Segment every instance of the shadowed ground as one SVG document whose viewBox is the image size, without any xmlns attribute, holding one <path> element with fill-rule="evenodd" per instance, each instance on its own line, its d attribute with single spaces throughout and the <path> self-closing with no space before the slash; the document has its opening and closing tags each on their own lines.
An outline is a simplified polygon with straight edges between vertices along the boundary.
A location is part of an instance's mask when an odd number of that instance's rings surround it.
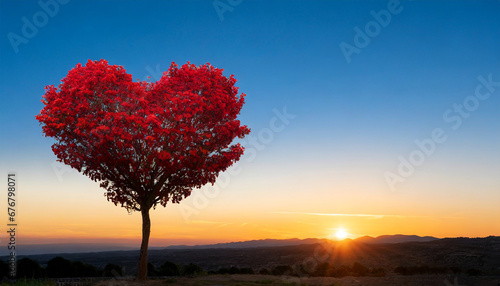
<svg viewBox="0 0 500 286">
<path fill-rule="evenodd" d="M 387 285 L 402 286 L 480 286 L 498 286 L 500 282 L 500 277 L 472 277 L 460 276 L 456 277 L 444 275 L 426 275 L 404 276 L 372 277 L 346 277 L 342 278 L 322 277 L 306 277 L 302 278 L 282 276 L 284 277 L 261 275 L 211 275 L 202 277 L 184 278 L 152 279 L 147 282 L 131 280 L 116 280 L 102 281 L 95 284 L 97 286 L 107 286 L 116 285 L 131 286 L 148 285 L 152 286 L 167 285 L 179 286 L 183 285 L 188 286 L 242 286 L 265 285 L 289 286 L 293 285 L 316 286 L 383 286 Z"/>
</svg>

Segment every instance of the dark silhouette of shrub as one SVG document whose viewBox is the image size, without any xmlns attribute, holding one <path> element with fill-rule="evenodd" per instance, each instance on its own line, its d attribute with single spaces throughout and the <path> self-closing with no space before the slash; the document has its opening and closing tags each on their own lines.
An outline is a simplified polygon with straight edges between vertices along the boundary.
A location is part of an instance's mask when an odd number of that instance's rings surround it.
<svg viewBox="0 0 500 286">
<path fill-rule="evenodd" d="M 395 274 L 396 273 L 402 275 L 409 275 L 409 272 L 407 268 L 403 266 L 399 266 L 394 269 Z"/>
<path fill-rule="evenodd" d="M 428 272 L 428 273 L 433 274 L 444 274 L 448 272 L 448 269 L 445 267 L 429 267 Z"/>
<path fill-rule="evenodd" d="M 270 270 L 266 268 L 263 268 L 259 270 L 259 274 L 262 275 L 270 275 L 272 274 Z"/>
<path fill-rule="evenodd" d="M 77 262 L 72 262 L 75 272 L 75 277 L 95 277 L 99 276 L 99 272 L 97 268 L 95 266 L 88 264 L 83 263 L 79 261 L 75 261 Z"/>
<path fill-rule="evenodd" d="M 368 275 L 372 276 L 377 277 L 382 277 L 386 275 L 386 272 L 384 268 L 372 268 L 374 269 L 370 269 L 370 274 Z"/>
<path fill-rule="evenodd" d="M 481 271 L 476 269 L 469 269 L 466 271 L 466 275 L 467 274 L 471 276 L 477 276 L 481 275 Z"/>
<path fill-rule="evenodd" d="M 148 265 L 147 269 L 148 271 L 148 276 L 158 276 L 159 272 L 158 271 L 153 264 L 149 262 Z"/>
<path fill-rule="evenodd" d="M 228 273 L 231 274 L 239 274 L 239 269 L 237 267 L 233 266 L 231 268 L 230 266 Z"/>
<path fill-rule="evenodd" d="M 105 267 L 103 272 L 103 276 L 107 277 L 111 277 L 122 276 L 122 269 L 120 266 L 110 263 L 108 263 Z"/>
<path fill-rule="evenodd" d="M 414 274 L 416 273 L 420 274 L 424 274 L 429 273 L 431 269 L 430 268 L 429 266 L 420 266 L 416 267 L 412 267 L 411 271 L 413 275 Z"/>
<path fill-rule="evenodd" d="M 72 262 L 68 260 L 61 257 L 56 257 L 48 261 L 46 269 L 47 276 L 50 278 L 66 278 L 75 277 L 76 273 L 76 269 Z"/>
<path fill-rule="evenodd" d="M 239 270 L 239 274 L 253 274 L 255 273 L 253 269 L 251 268 L 240 268 Z"/>
<path fill-rule="evenodd" d="M 44 275 L 44 269 L 42 268 L 41 267 L 37 261 L 27 258 L 23 258 L 18 261 L 17 262 L 17 266 L 16 270 L 17 278 L 29 278 L 27 279 L 36 278 L 42 278 Z"/>
<path fill-rule="evenodd" d="M 343 277 L 348 276 L 351 272 L 351 271 L 350 267 L 343 265 L 341 265 L 341 266 L 335 269 L 333 276 L 336 277 Z"/>
<path fill-rule="evenodd" d="M 0 277 L 9 277 L 9 267 L 8 263 L 4 262 L 6 261 L 0 260 Z"/>
<path fill-rule="evenodd" d="M 351 270 L 351 274 L 354 276 L 365 276 L 369 273 L 369 269 L 360 263 L 359 262 L 355 262 L 352 267 Z"/>
<path fill-rule="evenodd" d="M 275 266 L 271 271 L 272 275 L 292 275 L 293 273 L 293 268 L 287 265 L 277 265 L 279 266 Z"/>
<path fill-rule="evenodd" d="M 199 275 L 204 273 L 204 270 L 199 266 L 193 263 L 191 263 L 183 267 L 183 272 L 182 270 L 183 275 Z"/>
<path fill-rule="evenodd" d="M 449 269 L 445 267 L 432 267 L 425 265 L 421 266 L 414 266 L 408 267 L 400 266 L 395 268 L 394 271 L 395 273 L 403 275 L 427 274 L 445 274 L 449 272 L 449 271 L 453 271 L 454 272 L 460 270 L 459 268 L 449 268 Z"/>
<path fill-rule="evenodd" d="M 219 274 L 254 274 L 254 272 L 252 268 L 239 268 L 235 266 L 233 266 L 229 268 L 221 268 L 217 271 L 214 273 Z"/>
<path fill-rule="evenodd" d="M 312 274 L 312 276 L 326 277 L 334 275 L 333 274 L 335 269 L 334 268 L 330 263 L 326 262 L 321 262 L 323 263 L 318 264 L 315 270 Z"/>
<path fill-rule="evenodd" d="M 293 268 L 293 272 L 294 276 L 302 277 L 306 276 L 310 276 L 313 275 L 316 270 L 316 264 L 303 264 L 297 265 L 299 264 L 294 264 L 292 268 Z"/>
<path fill-rule="evenodd" d="M 229 268 L 221 268 L 217 271 L 214 272 L 217 274 L 223 274 L 221 275 L 230 274 L 230 270 Z"/>
<path fill-rule="evenodd" d="M 159 272 L 159 276 L 180 276 L 180 274 L 181 268 L 176 264 L 172 262 L 168 261 L 166 261 L 160 266 L 158 270 Z"/>
</svg>

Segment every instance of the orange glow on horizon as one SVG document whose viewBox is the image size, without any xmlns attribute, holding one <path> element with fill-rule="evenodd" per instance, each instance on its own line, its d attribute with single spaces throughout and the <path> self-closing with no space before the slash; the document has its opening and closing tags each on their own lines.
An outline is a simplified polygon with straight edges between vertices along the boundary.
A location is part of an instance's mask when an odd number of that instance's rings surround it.
<svg viewBox="0 0 500 286">
<path fill-rule="evenodd" d="M 154 247 L 183 244 L 187 245 L 210 244 L 265 239 L 318 238 L 328 238 L 333 240 L 354 239 L 367 235 L 374 237 L 382 235 L 400 234 L 441 237 L 455 237 L 459 236 L 482 237 L 496 234 L 487 232 L 481 232 L 481 225 L 471 219 L 455 218 L 440 219 L 436 217 L 425 218 L 419 217 L 388 217 L 382 218 L 318 216 L 297 214 L 293 215 L 279 215 L 248 218 L 242 224 L 240 218 L 236 217 L 223 219 L 219 217 L 209 217 L 205 220 L 184 221 L 163 208 L 152 212 L 152 229 L 150 241 L 150 245 Z M 44 231 L 46 226 L 35 221 L 25 219 L 21 228 L 23 235 L 18 239 L 21 244 L 85 243 L 114 243 L 132 246 L 139 245 L 141 238 L 141 223 L 138 215 L 129 216 L 124 212 L 117 215 L 111 215 L 106 221 L 102 221 L 97 224 L 81 224 L 61 219 L 60 224 L 65 227 L 54 227 L 51 232 Z M 469 224 L 469 231 L 457 232 L 453 230 Z M 332 224 L 350 227 L 331 228 Z"/>
<path fill-rule="evenodd" d="M 346 238 L 355 239 L 359 237 L 400 234 L 439 237 L 456 237 L 460 236 L 483 237 L 500 234 L 500 227 L 490 223 L 500 219 L 494 200 L 481 201 L 481 208 L 472 201 L 465 207 L 455 198 L 455 204 L 441 205 L 439 199 L 435 202 L 417 198 L 417 194 L 409 193 L 392 194 L 374 191 L 363 193 L 366 199 L 361 201 L 347 192 L 338 191 L 332 192 L 328 186 L 313 185 L 321 199 L 293 189 L 294 197 L 285 198 L 278 192 L 260 193 L 260 188 L 251 189 L 248 182 L 237 177 L 231 180 L 231 189 L 221 189 L 217 196 L 208 198 L 206 205 L 201 205 L 203 198 L 199 189 L 179 204 L 171 204 L 151 210 L 151 228 L 150 245 L 156 247 L 184 244 L 188 245 L 221 243 L 264 239 L 323 238 L 338 240 L 336 233 L 342 227 L 346 233 Z M 69 178 L 61 184 L 53 184 L 48 188 L 25 184 L 19 209 L 19 243 L 24 244 L 34 244 L 102 242 L 121 243 L 138 246 L 141 239 L 141 216 L 137 212 L 130 215 L 123 208 L 115 206 L 103 198 L 103 190 L 86 178 L 79 175 L 74 180 Z M 251 204 L 252 196 L 260 198 L 266 194 L 266 200 Z M 193 210 L 186 215 L 186 209 Z M 412 203 L 403 204 L 404 200 Z"/>
</svg>

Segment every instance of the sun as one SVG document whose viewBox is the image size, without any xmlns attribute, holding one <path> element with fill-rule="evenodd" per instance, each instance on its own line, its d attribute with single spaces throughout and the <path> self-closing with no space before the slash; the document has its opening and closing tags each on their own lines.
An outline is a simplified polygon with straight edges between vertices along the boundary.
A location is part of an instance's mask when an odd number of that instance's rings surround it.
<svg viewBox="0 0 500 286">
<path fill-rule="evenodd" d="M 337 227 L 335 228 L 330 228 L 329 230 L 331 231 L 329 236 L 328 234 L 328 237 L 329 239 L 338 241 L 342 241 L 348 238 L 351 238 L 352 236 L 345 228 L 341 227 Z"/>
<path fill-rule="evenodd" d="M 347 238 L 348 234 L 344 229 L 338 229 L 335 234 L 335 237 L 339 240 L 343 240 Z"/>
</svg>

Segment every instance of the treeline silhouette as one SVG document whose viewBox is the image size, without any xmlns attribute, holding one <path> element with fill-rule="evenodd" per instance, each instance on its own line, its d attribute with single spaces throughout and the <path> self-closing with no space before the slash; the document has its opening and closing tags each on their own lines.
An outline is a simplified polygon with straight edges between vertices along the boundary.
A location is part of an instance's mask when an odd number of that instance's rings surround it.
<svg viewBox="0 0 500 286">
<path fill-rule="evenodd" d="M 157 276 L 190 276 L 206 274 L 205 270 L 199 266 L 193 263 L 186 265 L 181 265 L 168 261 L 166 261 L 157 268 L 152 263 L 148 263 L 148 276 L 152 277 Z"/>
<path fill-rule="evenodd" d="M 374 276 L 378 277 L 385 276 L 385 270 L 382 268 L 368 268 L 356 261 L 351 267 L 343 265 L 339 267 L 335 267 L 328 263 L 321 263 L 317 265 L 310 266 L 302 264 L 303 265 L 278 265 L 271 268 L 261 268 L 257 273 L 253 268 L 247 267 L 240 268 L 235 266 L 220 268 L 219 270 L 206 272 L 200 267 L 192 263 L 184 267 L 182 272 L 180 266 L 170 262 L 165 262 L 157 271 L 153 265 L 148 263 L 149 276 L 169 276 L 190 275 L 209 274 L 207 275 L 223 274 L 250 274 L 273 275 L 279 276 L 284 275 L 303 277 L 302 276 L 340 277 L 349 276 Z"/>
<path fill-rule="evenodd" d="M 310 266 L 306 265 L 280 265 L 270 268 L 261 268 L 257 273 L 254 269 L 247 267 L 240 268 L 236 266 L 221 268 L 216 271 L 205 271 L 200 267 L 194 264 L 190 264 L 184 268 L 184 275 L 191 275 L 206 274 L 210 275 L 217 274 L 230 274 L 250 274 L 273 275 L 279 276 L 284 275 L 303 277 L 302 276 L 340 277 L 349 276 L 374 276 L 378 277 L 385 276 L 385 270 L 382 268 L 368 268 L 356 261 L 351 267 L 343 265 L 339 267 L 335 267 L 328 263 L 321 263 L 317 265 Z M 149 276 L 176 276 L 180 273 L 179 266 L 171 262 L 167 262 L 162 265 L 157 273 L 153 265 L 149 264 L 148 269 L 154 272 L 149 272 Z M 187 268 L 191 271 L 186 272 Z"/>
<path fill-rule="evenodd" d="M 322 263 L 310 265 L 304 264 L 289 266 L 291 265 L 279 265 L 270 269 L 264 268 L 260 269 L 258 273 L 264 275 L 282 275 L 297 276 L 301 277 L 306 276 L 329 277 L 361 276 L 370 276 L 381 277 L 386 275 L 384 268 L 369 268 L 356 261 L 352 266 L 343 265 L 337 266 L 337 267 L 327 262 Z"/>
<path fill-rule="evenodd" d="M 79 261 L 71 261 L 61 257 L 56 257 L 48 261 L 47 266 L 44 268 L 36 261 L 29 258 L 23 258 L 17 261 L 16 272 L 18 278 L 36 279 L 43 278 L 71 278 L 94 277 L 119 277 L 124 276 L 123 269 L 118 265 L 108 263 L 102 270 L 96 267 Z M 188 276 L 206 274 L 206 272 L 199 266 L 193 263 L 186 265 L 180 265 L 167 261 L 157 268 L 151 263 L 148 264 L 148 276 Z M 9 265 L 4 261 L 0 260 L 0 277 L 9 277 Z"/>
<path fill-rule="evenodd" d="M 481 271 L 473 268 L 469 269 L 465 271 L 458 267 L 434 267 L 423 265 L 425 266 L 399 266 L 394 269 L 394 272 L 398 274 L 405 275 L 431 274 L 457 274 L 464 273 L 470 276 L 476 276 L 481 275 Z"/>
<path fill-rule="evenodd" d="M 71 261 L 61 257 L 56 257 L 48 261 L 47 266 L 44 268 L 36 261 L 29 258 L 23 258 L 17 261 L 16 272 L 18 278 L 36 279 L 43 278 L 71 278 L 94 277 L 120 277 L 124 275 L 122 267 L 114 264 L 108 263 L 104 268 L 100 269 L 92 265 L 76 261 Z M 151 263 L 148 264 L 148 276 L 186 276 L 197 275 L 206 273 L 201 267 L 195 264 L 191 263 L 187 265 L 180 265 L 170 262 L 165 262 L 158 269 Z M 9 277 L 9 265 L 0 259 L 0 277 Z"/>
<path fill-rule="evenodd" d="M 160 265 L 148 264 L 148 276 L 152 277 L 171 276 L 187 276 L 219 274 L 251 274 L 272 275 L 309 276 L 326 276 L 333 277 L 356 276 L 385 276 L 385 270 L 381 268 L 368 268 L 356 261 L 351 267 L 343 265 L 336 267 L 328 263 L 321 263 L 313 266 L 303 265 L 281 265 L 275 266 L 269 269 L 263 268 L 258 271 L 248 267 L 241 268 L 234 266 L 226 268 L 221 268 L 216 271 L 206 271 L 201 267 L 193 263 L 182 265 L 167 261 Z M 117 265 L 109 263 L 105 267 L 101 269 L 89 264 L 78 261 L 71 261 L 61 257 L 56 257 L 48 261 L 46 267 L 42 267 L 38 262 L 29 258 L 23 258 L 17 261 L 17 278 L 37 279 L 44 278 L 71 278 L 94 277 L 120 277 L 124 275 L 122 268 Z M 8 265 L 5 261 L 0 261 L 0 277 L 9 276 L 9 270 Z"/>
<path fill-rule="evenodd" d="M 17 278 L 32 278 L 36 279 L 41 278 L 59 278 L 94 277 L 113 277 L 122 275 L 122 270 L 120 266 L 112 264 L 107 264 L 102 270 L 92 265 L 83 263 L 79 261 L 71 261 L 58 256 L 48 261 L 47 266 L 44 268 L 36 261 L 29 258 L 23 258 L 17 261 L 16 270 Z M 9 267 L 7 263 L 0 260 L 0 277 L 9 277 Z"/>
<path fill-rule="evenodd" d="M 269 268 L 262 268 L 258 271 L 248 267 L 240 268 L 236 266 L 227 267 L 214 271 L 206 271 L 201 267 L 193 263 L 182 265 L 167 261 L 158 266 L 151 263 L 148 264 L 148 276 L 152 277 L 177 276 L 188 276 L 222 274 L 222 275 L 245 274 L 275 275 L 280 276 L 284 275 L 301 277 L 306 276 L 329 277 L 362 276 L 368 276 L 381 277 L 386 275 L 385 269 L 381 268 L 369 268 L 356 261 L 352 266 L 340 265 L 342 266 L 335 266 L 326 262 L 310 265 L 305 264 L 283 265 L 279 265 Z M 100 269 L 92 265 L 77 261 L 71 261 L 58 256 L 48 261 L 45 268 L 40 266 L 38 262 L 29 258 L 23 258 L 17 261 L 17 278 L 32 278 L 36 279 L 43 278 L 70 278 L 93 277 L 120 277 L 125 274 L 120 266 L 114 264 L 108 263 L 104 268 Z M 437 274 L 457 274 L 464 273 L 471 276 L 476 276 L 482 274 L 480 270 L 474 269 L 463 270 L 458 267 L 435 267 L 425 265 L 421 266 L 399 266 L 394 269 L 394 273 L 402 275 Z M 9 268 L 6 262 L 0 260 L 0 277 L 9 277 Z"/>
</svg>

